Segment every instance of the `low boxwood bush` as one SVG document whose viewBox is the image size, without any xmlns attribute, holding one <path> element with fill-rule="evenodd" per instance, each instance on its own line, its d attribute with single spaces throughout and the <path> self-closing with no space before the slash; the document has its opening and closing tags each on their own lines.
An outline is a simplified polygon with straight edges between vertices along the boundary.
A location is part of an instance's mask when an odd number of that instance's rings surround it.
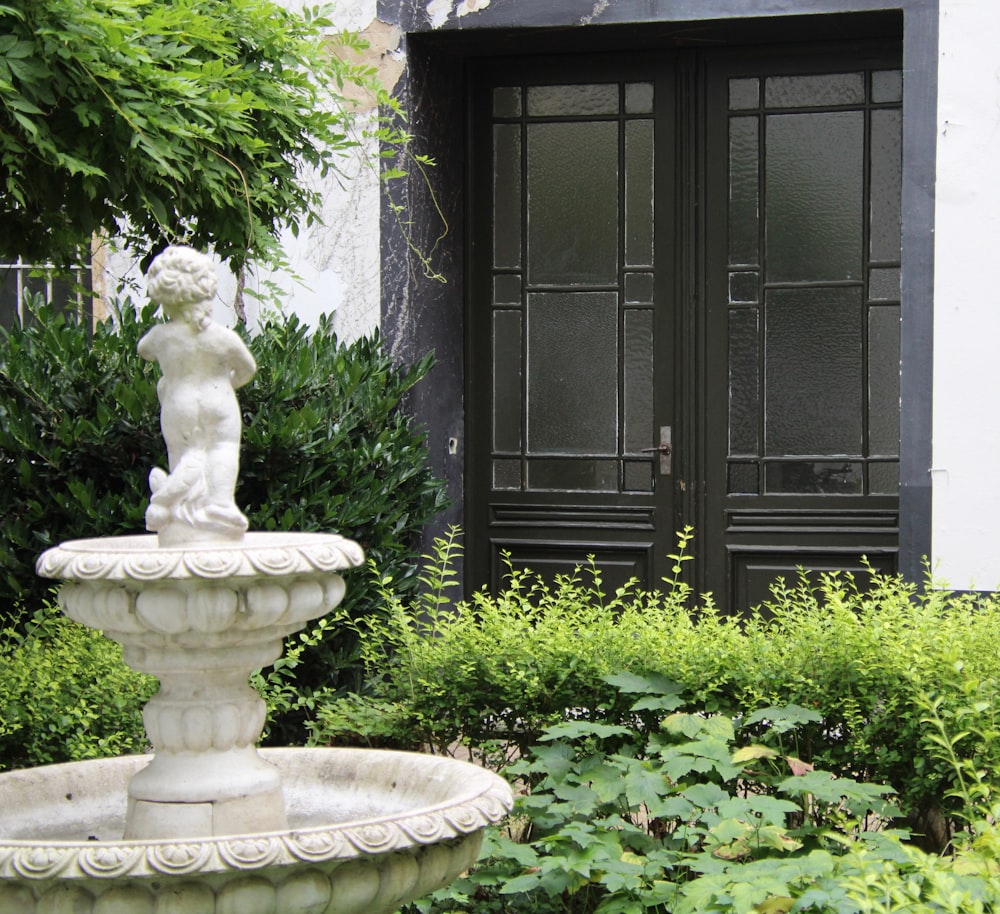
<svg viewBox="0 0 1000 914">
<path fill-rule="evenodd" d="M 156 393 L 157 367 L 137 357 L 136 344 L 156 319 L 154 308 L 119 307 L 115 319 L 92 329 L 72 313 L 58 313 L 39 299 L 30 304 L 26 325 L 0 331 L 0 538 L 0 620 L 17 627 L 50 597 L 51 582 L 36 578 L 33 565 L 41 551 L 66 539 L 143 532 L 150 468 L 166 464 Z M 399 410 L 401 399 L 432 370 L 430 356 L 411 366 L 395 366 L 376 335 L 342 345 L 325 318 L 311 331 L 291 316 L 270 321 L 247 341 L 259 367 L 254 381 L 240 391 L 244 430 L 237 503 L 257 530 L 334 530 L 358 541 L 402 593 L 413 593 L 417 583 L 413 549 L 422 526 L 443 507 L 443 487 L 430 473 L 424 439 Z M 328 628 L 307 633 L 307 649 L 283 666 L 275 688 L 294 689 L 303 700 L 272 728 L 275 740 L 297 741 L 312 691 L 359 686 L 361 670 L 353 631 Z M 377 610 L 378 593 L 363 573 L 351 576 L 344 609 L 354 615 Z"/>
<path fill-rule="evenodd" d="M 995 683 L 1000 682 L 1000 599 L 953 594 L 928 582 L 920 586 L 875 573 L 870 588 L 860 588 L 848 575 L 824 575 L 780 584 L 766 608 L 744 620 L 724 616 L 709 604 L 691 611 L 689 589 L 680 581 L 689 532 L 683 533 L 672 577 L 661 592 L 644 592 L 630 585 L 607 597 L 602 590 L 599 570 L 592 566 L 549 583 L 527 572 L 512 571 L 504 589 L 495 597 L 481 591 L 466 601 L 452 601 L 451 559 L 459 547 L 455 535 L 443 540 L 422 575 L 426 588 L 414 603 L 396 598 L 388 575 L 378 579 L 389 614 L 362 622 L 365 655 L 372 684 L 370 694 L 342 699 L 318 710 L 314 733 L 316 742 L 365 742 L 446 752 L 461 744 L 479 760 L 499 768 L 536 745 L 544 728 L 568 719 L 620 724 L 631 715 L 605 677 L 620 672 L 665 676 L 682 688 L 687 702 L 703 713 L 742 717 L 792 703 L 816 714 L 785 737 L 765 728 L 745 735 L 841 777 L 889 785 L 897 793 L 910 827 L 936 849 L 946 845 L 955 829 L 954 770 L 931 754 L 921 701 L 929 693 L 945 718 L 974 703 L 990 709 Z M 986 765 L 1000 760 L 1000 742 L 968 734 L 962 752 Z"/>
<path fill-rule="evenodd" d="M 141 717 L 141 708 L 156 689 L 156 679 L 129 669 L 122 659 L 121 646 L 100 634 L 68 619 L 53 605 L 39 609 L 23 627 L 0 629 L 0 769 L 64 762 L 147 751 L 148 745 Z"/>
</svg>

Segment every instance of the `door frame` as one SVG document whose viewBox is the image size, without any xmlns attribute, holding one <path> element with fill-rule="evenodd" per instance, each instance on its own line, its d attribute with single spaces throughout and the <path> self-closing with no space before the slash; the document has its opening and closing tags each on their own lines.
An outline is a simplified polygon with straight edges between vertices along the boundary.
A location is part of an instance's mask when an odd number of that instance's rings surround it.
<svg viewBox="0 0 1000 914">
<path fill-rule="evenodd" d="M 392 356 L 406 363 L 434 349 L 439 364 L 406 404 L 409 411 L 427 431 L 432 469 L 447 483 L 452 504 L 426 532 L 424 551 L 449 527 L 463 522 L 464 430 L 464 257 L 467 204 L 463 166 L 468 150 L 465 128 L 469 100 L 461 88 L 468 60 L 516 51 L 626 49 L 661 44 L 672 47 L 768 38 L 793 43 L 829 35 L 832 27 L 840 38 L 902 37 L 905 75 L 902 198 L 902 245 L 900 569 L 909 579 L 920 580 L 931 548 L 931 495 L 930 491 L 933 322 L 933 245 L 937 75 L 938 0 L 892 0 L 888 11 L 883 0 L 800 0 L 794 16 L 787 16 L 787 4 L 764 0 L 664 0 L 655 13 L 641 0 L 619 0 L 595 17 L 592 0 L 565 0 L 558 4 L 538 4 L 533 0 L 507 0 L 437 29 L 428 22 L 421 6 L 402 0 L 379 0 L 378 18 L 399 27 L 405 38 L 409 66 L 396 89 L 415 139 L 413 151 L 433 156 L 438 163 L 428 183 L 420 173 L 395 183 L 384 195 L 382 210 L 382 332 Z M 414 241 L 424 251 L 432 250 L 446 283 L 427 277 L 409 250 Z M 413 219 L 408 227 L 401 224 L 394 207 L 403 203 Z"/>
</svg>

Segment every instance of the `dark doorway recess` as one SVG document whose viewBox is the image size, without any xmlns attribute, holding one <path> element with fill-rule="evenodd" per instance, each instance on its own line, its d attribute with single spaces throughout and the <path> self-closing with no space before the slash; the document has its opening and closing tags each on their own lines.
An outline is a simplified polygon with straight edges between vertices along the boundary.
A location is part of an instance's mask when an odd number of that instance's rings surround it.
<svg viewBox="0 0 1000 914">
<path fill-rule="evenodd" d="M 454 502 L 440 527 L 459 522 L 466 532 L 465 588 L 497 583 L 501 552 L 541 570 L 562 570 L 593 553 L 611 586 L 633 573 L 655 587 L 680 526 L 695 528 L 692 583 L 735 610 L 761 599 L 771 578 L 803 567 L 860 569 L 862 554 L 878 568 L 918 576 L 929 545 L 929 504 L 925 465 L 929 449 L 932 201 L 925 189 L 933 173 L 934 3 L 905 2 L 894 12 L 858 11 L 873 4 L 829 2 L 829 15 L 737 19 L 736 5 L 715 22 L 679 21 L 564 28 L 508 28 L 503 15 L 531 4 L 494 4 L 493 27 L 431 30 L 404 17 L 410 67 L 403 97 L 421 148 L 442 163 L 429 213 L 442 209 L 450 230 L 437 249 L 448 285 L 429 283 L 404 268 L 405 248 L 386 219 L 383 330 L 401 359 L 435 348 L 440 366 L 412 407 L 430 431 L 433 460 L 450 482 Z M 413 182 L 408 202 L 419 214 L 421 189 Z"/>
<path fill-rule="evenodd" d="M 869 43 L 840 47 L 826 43 L 792 49 L 685 51 L 491 60 L 473 70 L 471 270 L 466 324 L 469 340 L 466 511 L 472 579 L 498 584 L 506 554 L 515 565 L 566 572 L 595 554 L 610 588 L 633 576 L 649 587 L 668 575 L 675 531 L 688 524 L 696 529 L 696 587 L 737 611 L 765 598 L 770 580 L 803 567 L 863 569 L 862 555 L 882 570 L 895 570 L 898 547 L 900 218 L 902 72 L 898 46 Z"/>
</svg>

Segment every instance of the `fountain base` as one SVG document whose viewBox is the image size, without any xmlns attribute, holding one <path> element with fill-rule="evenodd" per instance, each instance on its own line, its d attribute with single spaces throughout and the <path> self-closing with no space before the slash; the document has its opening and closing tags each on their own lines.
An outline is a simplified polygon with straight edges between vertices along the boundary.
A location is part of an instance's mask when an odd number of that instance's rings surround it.
<svg viewBox="0 0 1000 914">
<path fill-rule="evenodd" d="M 259 754 L 281 774 L 289 828 L 269 832 L 196 838 L 123 840 L 127 784 L 150 760 L 145 755 L 18 770 L 0 775 L 0 914 L 41 914 L 52 911 L 199 914 L 266 911 L 279 914 L 387 914 L 453 880 L 476 861 L 484 827 L 505 817 L 512 799 L 508 785 L 495 774 L 461 761 L 411 753 L 353 749 L 264 749 Z"/>
</svg>

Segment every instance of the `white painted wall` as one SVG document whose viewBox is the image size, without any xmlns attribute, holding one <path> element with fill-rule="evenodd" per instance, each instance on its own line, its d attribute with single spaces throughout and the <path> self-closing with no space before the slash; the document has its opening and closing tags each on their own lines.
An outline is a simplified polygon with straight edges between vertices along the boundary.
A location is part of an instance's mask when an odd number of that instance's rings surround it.
<svg viewBox="0 0 1000 914">
<path fill-rule="evenodd" d="M 1000 589 L 1000 412 L 995 405 L 1000 382 L 1000 292 L 997 279 L 1000 268 L 1000 4 L 993 0 L 941 0 L 935 252 L 933 466 L 929 469 L 933 486 L 933 552 L 936 572 L 953 588 Z"/>
</svg>

